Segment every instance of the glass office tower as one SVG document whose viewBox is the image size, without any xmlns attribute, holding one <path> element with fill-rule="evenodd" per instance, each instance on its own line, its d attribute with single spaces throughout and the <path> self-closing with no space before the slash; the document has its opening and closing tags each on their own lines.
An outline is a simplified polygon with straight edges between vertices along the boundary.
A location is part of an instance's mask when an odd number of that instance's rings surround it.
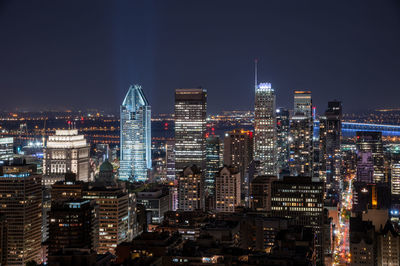
<svg viewBox="0 0 400 266">
<path fill-rule="evenodd" d="M 132 85 L 129 89 L 123 102 L 120 108 L 120 160 L 119 179 L 137 181 L 146 181 L 148 177 L 148 171 L 151 167 L 151 108 L 146 98 L 140 85 Z"/>
</svg>

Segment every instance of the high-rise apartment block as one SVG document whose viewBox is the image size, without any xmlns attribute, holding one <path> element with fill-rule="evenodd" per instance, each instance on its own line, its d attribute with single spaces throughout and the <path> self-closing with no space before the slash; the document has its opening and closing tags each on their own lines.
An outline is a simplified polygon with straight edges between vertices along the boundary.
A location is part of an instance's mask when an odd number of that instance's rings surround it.
<svg viewBox="0 0 400 266">
<path fill-rule="evenodd" d="M 151 153 L 151 108 L 140 85 L 135 85 L 130 87 L 120 108 L 120 160 L 119 179 L 125 180 L 142 181 L 146 181 L 148 178 L 148 173 L 152 166 Z"/>
<path fill-rule="evenodd" d="M 0 214 L 5 217 L 8 225 L 6 246 L 7 252 L 6 265 L 24 265 L 31 260 L 42 263 L 40 254 L 41 250 L 42 234 L 42 192 L 41 175 L 36 174 L 30 165 L 11 165 L 7 166 L 3 166 L 0 175 Z"/>
<path fill-rule="evenodd" d="M 79 135 L 77 129 L 70 129 L 66 130 L 56 130 L 55 135 L 49 136 L 45 149 L 44 147 L 43 164 L 43 184 L 48 187 L 58 181 L 63 180 L 66 173 L 71 172 L 76 174 L 77 180 L 88 182 L 90 178 L 89 160 L 90 152 L 90 147 L 83 135 Z"/>
<path fill-rule="evenodd" d="M 202 88 L 196 88 L 194 89 L 176 89 L 175 92 L 175 168 L 178 176 L 182 172 L 185 167 L 195 165 L 203 170 L 205 169 L 205 158 L 206 152 L 205 148 L 206 142 L 205 138 L 206 124 L 207 96 L 207 91 Z"/>
<path fill-rule="evenodd" d="M 260 83 L 255 89 L 255 109 L 254 128 L 255 132 L 254 143 L 254 159 L 261 162 L 261 174 L 270 175 L 277 175 L 277 165 L 276 142 L 276 129 L 275 96 L 274 89 L 272 88 L 270 83 Z"/>
<path fill-rule="evenodd" d="M 204 184 L 201 170 L 195 165 L 190 167 L 186 167 L 183 171 L 179 172 L 178 177 L 178 209 L 185 211 L 193 211 L 197 209 L 202 209 L 204 206 L 204 197 L 203 199 L 204 191 Z"/>
<path fill-rule="evenodd" d="M 234 212 L 236 207 L 240 205 L 241 201 L 241 183 L 240 172 L 238 172 L 236 168 L 224 166 L 218 172 L 216 176 L 215 189 L 215 208 L 217 212 Z"/>
</svg>

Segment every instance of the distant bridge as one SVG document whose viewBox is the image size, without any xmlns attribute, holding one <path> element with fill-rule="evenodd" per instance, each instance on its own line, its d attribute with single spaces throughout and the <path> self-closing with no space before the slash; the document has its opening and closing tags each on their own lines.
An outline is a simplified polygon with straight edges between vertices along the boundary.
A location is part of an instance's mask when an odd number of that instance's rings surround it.
<svg viewBox="0 0 400 266">
<path fill-rule="evenodd" d="M 343 135 L 348 137 L 353 136 L 355 136 L 356 132 L 359 131 L 377 131 L 382 132 L 383 137 L 384 136 L 400 136 L 400 125 L 385 125 L 383 124 L 365 123 L 364 123 L 342 122 L 342 133 Z M 314 136 L 316 137 L 318 136 L 319 128 L 319 121 L 317 120 L 315 121 L 314 122 Z"/>
</svg>

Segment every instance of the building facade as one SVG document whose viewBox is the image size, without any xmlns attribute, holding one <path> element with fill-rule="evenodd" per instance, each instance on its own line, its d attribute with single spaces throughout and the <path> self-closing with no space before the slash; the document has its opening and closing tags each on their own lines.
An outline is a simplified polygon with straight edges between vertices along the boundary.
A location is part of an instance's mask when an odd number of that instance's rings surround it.
<svg viewBox="0 0 400 266">
<path fill-rule="evenodd" d="M 179 173 L 178 182 L 178 209 L 184 211 L 193 211 L 199 209 L 203 209 L 204 205 L 204 184 L 201 170 L 196 166 L 194 165 L 190 167 L 186 167 L 183 171 Z"/>
<path fill-rule="evenodd" d="M 277 175 L 277 165 L 276 142 L 276 124 L 275 101 L 275 93 L 270 83 L 260 83 L 255 90 L 255 109 L 254 128 L 255 132 L 254 141 L 254 159 L 260 161 L 261 165 L 261 174 L 268 175 Z"/>
<path fill-rule="evenodd" d="M 175 164 L 176 174 L 179 175 L 185 167 L 195 165 L 203 170 L 205 169 L 206 149 L 205 151 L 206 142 L 205 138 L 206 124 L 207 96 L 207 91 L 202 88 L 197 88 L 193 89 L 176 89 L 175 92 Z"/>
<path fill-rule="evenodd" d="M 56 130 L 55 135 L 49 136 L 45 149 L 44 147 L 43 164 L 43 184 L 48 187 L 58 181 L 63 180 L 66 173 L 71 172 L 76 174 L 77 180 L 88 182 L 90 178 L 89 160 L 90 154 L 90 147 L 83 135 L 79 135 L 77 129 L 70 129 L 66 130 Z"/>
<path fill-rule="evenodd" d="M 381 132 L 365 131 L 356 131 L 356 141 L 357 153 L 364 152 L 368 152 L 372 153 L 373 163 L 374 167 L 373 180 L 374 183 L 386 182 L 385 172 L 384 155 L 383 149 L 382 134 Z"/>
<path fill-rule="evenodd" d="M 322 261 L 323 257 L 323 242 L 324 202 L 324 182 L 312 182 L 311 177 L 294 176 L 287 176 L 281 180 L 273 182 L 271 188 L 271 210 L 273 216 L 292 219 L 291 221 L 292 225 L 307 227 L 312 228 L 315 239 L 314 246 L 312 247 L 317 257 L 317 261 Z"/>
<path fill-rule="evenodd" d="M 6 246 L 7 252 L 6 265 L 24 265 L 31 260 L 41 263 L 42 221 L 42 192 L 41 175 L 38 175 L 31 171 L 30 167 L 25 165 L 15 165 L 13 166 L 3 167 L 0 179 L 0 206 L 0 215 L 4 215 L 8 225 Z"/>
<path fill-rule="evenodd" d="M 131 241 L 135 233 L 136 219 L 136 203 L 133 195 L 127 193 L 117 188 L 94 188 L 84 191 L 83 199 L 95 200 L 98 206 L 99 224 L 99 236 L 98 253 L 103 254 L 109 252 L 115 255 L 115 249 L 117 245 L 125 241 Z"/>
<path fill-rule="evenodd" d="M 240 173 L 235 168 L 231 167 L 223 166 L 218 172 L 216 176 L 215 189 L 215 210 L 218 212 L 235 212 L 235 208 L 241 204 L 241 182 Z"/>
<path fill-rule="evenodd" d="M 120 160 L 119 179 L 123 180 L 142 181 L 146 181 L 148 178 L 148 173 L 152 166 L 151 153 L 151 108 L 140 85 L 134 85 L 130 87 L 120 108 Z"/>
<path fill-rule="evenodd" d="M 14 142 L 13 137 L 3 137 L 5 138 L 0 138 L 0 165 L 6 163 L 4 162 L 9 162 L 13 160 L 14 153 L 13 150 L 13 146 Z"/>
</svg>

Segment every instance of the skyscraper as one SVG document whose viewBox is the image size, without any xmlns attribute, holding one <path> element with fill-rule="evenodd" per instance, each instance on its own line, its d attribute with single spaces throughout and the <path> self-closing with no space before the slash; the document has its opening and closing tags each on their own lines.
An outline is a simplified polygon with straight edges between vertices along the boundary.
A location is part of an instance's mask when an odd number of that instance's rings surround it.
<svg viewBox="0 0 400 266">
<path fill-rule="evenodd" d="M 372 153 L 374 170 L 373 177 L 373 183 L 385 182 L 385 173 L 384 156 L 383 149 L 382 134 L 381 132 L 361 131 L 356 131 L 356 141 L 357 153 L 364 152 L 368 152 Z"/>
<path fill-rule="evenodd" d="M 76 179 L 82 181 L 88 182 L 90 177 L 89 174 L 89 160 L 90 152 L 89 154 L 90 147 L 83 135 L 79 135 L 77 129 L 69 129 L 67 130 L 56 130 L 55 135 L 49 136 L 46 147 L 44 148 L 43 163 L 43 184 L 49 186 L 53 184 L 57 181 L 63 180 L 66 173 L 71 172 L 76 174 Z"/>
<path fill-rule="evenodd" d="M 278 166 L 279 173 L 283 170 L 289 170 L 289 164 L 288 166 L 289 156 L 289 144 L 290 126 L 290 122 L 289 111 L 284 108 L 279 108 L 276 110 L 277 126 L 277 148 Z"/>
<path fill-rule="evenodd" d="M 254 148 L 254 159 L 260 161 L 261 165 L 261 174 L 266 175 L 277 175 L 276 141 L 276 126 L 275 103 L 275 96 L 274 89 L 272 88 L 270 83 L 260 83 L 255 90 L 255 112 L 254 127 L 255 131 Z"/>
<path fill-rule="evenodd" d="M 220 157 L 220 149 L 221 147 L 220 142 L 220 138 L 217 136 L 212 135 L 207 137 L 206 142 L 206 157 L 205 180 L 205 189 L 209 194 L 213 195 L 215 190 L 215 177 L 219 170 L 221 162 Z"/>
<path fill-rule="evenodd" d="M 320 163 L 321 167 L 323 167 L 322 171 L 326 174 L 326 182 L 329 188 L 333 183 L 338 184 L 340 178 L 341 170 L 341 138 L 342 134 L 341 132 L 342 128 L 341 124 L 342 116 L 342 109 L 341 102 L 337 101 L 328 102 L 328 108 L 325 113 L 325 119 L 321 120 L 321 122 L 325 123 L 321 126 L 325 129 L 320 131 L 320 150 Z"/>
<path fill-rule="evenodd" d="M 313 123 L 312 108 L 311 91 L 294 91 L 294 113 L 290 125 L 290 136 L 291 140 L 290 145 L 290 157 L 289 162 L 290 174 L 293 176 L 299 175 L 308 176 L 312 176 L 313 170 Z"/>
<path fill-rule="evenodd" d="M 224 164 L 230 166 L 235 167 L 239 171 L 241 180 L 241 199 L 245 201 L 248 196 L 249 184 L 248 175 L 246 175 L 249 165 L 253 159 L 253 132 L 249 130 L 237 129 L 225 133 L 224 142 L 224 153 L 223 158 Z"/>
<path fill-rule="evenodd" d="M 7 239 L 7 265 L 24 265 L 28 262 L 33 260 L 41 264 L 41 256 L 40 258 L 42 235 L 41 231 L 42 227 L 42 194 L 41 175 L 36 174 L 31 165 L 12 165 L 2 167 L 0 178 L 0 214 L 4 215 L 7 221 L 8 226 Z"/>
<path fill-rule="evenodd" d="M 146 181 L 148 177 L 148 170 L 151 169 L 152 164 L 151 155 L 151 108 L 146 98 L 140 85 L 134 85 L 130 87 L 120 108 L 120 159 L 119 179 L 125 180 Z"/>
<path fill-rule="evenodd" d="M 204 171 L 205 165 L 205 135 L 206 125 L 207 93 L 205 89 L 201 88 L 195 88 L 193 89 L 176 89 L 175 92 L 175 166 L 177 174 L 183 170 L 186 166 L 196 165 Z"/>
</svg>

